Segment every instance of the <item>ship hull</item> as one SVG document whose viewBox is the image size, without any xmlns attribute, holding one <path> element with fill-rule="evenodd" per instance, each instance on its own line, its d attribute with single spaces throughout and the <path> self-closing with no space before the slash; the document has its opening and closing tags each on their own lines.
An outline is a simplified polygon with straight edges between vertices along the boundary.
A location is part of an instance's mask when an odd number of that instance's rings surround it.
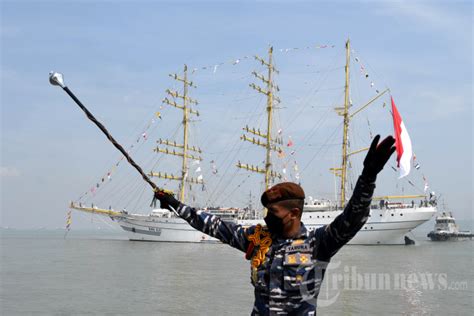
<svg viewBox="0 0 474 316">
<path fill-rule="evenodd" d="M 435 214 L 436 210 L 434 207 L 420 207 L 414 208 L 372 209 L 368 221 L 349 243 L 355 245 L 405 245 L 405 236 L 416 227 L 427 221 Z M 187 222 L 180 218 L 175 217 L 163 218 L 153 218 L 153 216 L 137 215 L 130 215 L 119 220 L 119 225 L 126 231 L 130 240 L 147 241 L 178 242 L 189 242 L 194 243 L 213 242 L 217 242 L 217 240 L 192 228 Z M 330 223 L 343 211 L 312 211 L 304 212 L 302 220 L 309 230 L 314 230 Z M 238 223 L 244 226 L 250 226 L 258 224 L 264 224 L 264 220 L 239 220 Z"/>
<path fill-rule="evenodd" d="M 432 231 L 426 236 L 428 237 L 433 241 L 458 241 L 471 240 L 474 236 L 473 234 L 467 233 L 440 233 Z"/>
<path fill-rule="evenodd" d="M 122 229 L 125 230 L 130 240 L 137 241 L 178 242 L 190 242 L 195 243 L 214 242 L 218 242 L 218 240 L 203 233 L 193 228 L 184 220 L 178 217 L 162 218 L 152 218 L 152 216 L 143 216 L 131 215 L 120 220 L 119 224 Z"/>
<path fill-rule="evenodd" d="M 349 242 L 349 244 L 356 245 L 405 245 L 405 236 L 418 226 L 429 220 L 436 212 L 435 207 L 422 207 L 418 208 L 404 208 L 382 209 L 371 209 L 369 218 L 366 223 L 356 235 Z M 320 212 L 311 212 L 303 213 L 302 221 L 309 230 L 314 230 L 318 228 L 331 223 L 342 211 L 322 211 Z M 257 221 L 242 221 L 242 224 L 249 225 L 260 223 Z"/>
</svg>

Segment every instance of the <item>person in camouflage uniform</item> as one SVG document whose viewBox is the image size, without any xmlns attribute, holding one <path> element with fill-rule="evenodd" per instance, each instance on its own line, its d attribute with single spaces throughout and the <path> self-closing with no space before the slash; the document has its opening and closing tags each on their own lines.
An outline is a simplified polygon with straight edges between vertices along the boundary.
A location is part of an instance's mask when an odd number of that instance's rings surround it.
<svg viewBox="0 0 474 316">
<path fill-rule="evenodd" d="M 163 191 L 156 192 L 155 197 L 161 202 L 161 207 L 173 210 L 193 227 L 245 253 L 247 258 L 251 263 L 251 281 L 254 288 L 255 301 L 251 315 L 316 315 L 316 301 L 324 275 L 325 269 L 331 258 L 344 245 L 363 227 L 368 217 L 377 174 L 381 171 L 395 149 L 393 137 L 389 136 L 379 144 L 380 135 L 376 135 L 365 158 L 363 171 L 357 182 L 352 196 L 342 213 L 329 224 L 309 232 L 301 221 L 305 195 L 303 189 L 297 184 L 289 182 L 277 184 L 263 193 L 261 201 L 268 211 L 265 218 L 266 226 L 259 225 L 247 227 L 224 221 L 218 217 L 183 204 Z"/>
</svg>

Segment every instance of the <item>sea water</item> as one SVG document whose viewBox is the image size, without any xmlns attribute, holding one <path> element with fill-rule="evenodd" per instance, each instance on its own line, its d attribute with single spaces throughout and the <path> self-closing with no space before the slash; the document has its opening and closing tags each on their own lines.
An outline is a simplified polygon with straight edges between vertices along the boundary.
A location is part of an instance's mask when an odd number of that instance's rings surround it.
<svg viewBox="0 0 474 316">
<path fill-rule="evenodd" d="M 51 231 L 46 230 L 26 231 L 3 229 L 1 233 L 1 274 L 0 311 L 2 315 L 249 315 L 253 302 L 253 289 L 250 283 L 249 262 L 244 259 L 244 254 L 223 244 L 158 243 L 128 241 L 122 231 L 92 232 L 71 231 L 65 239 L 63 230 Z M 376 315 L 387 314 L 410 315 L 472 315 L 474 286 L 473 241 L 451 242 L 430 242 L 423 231 L 417 235 L 417 246 L 344 246 L 333 258 L 328 268 L 318 300 L 318 315 Z"/>
</svg>

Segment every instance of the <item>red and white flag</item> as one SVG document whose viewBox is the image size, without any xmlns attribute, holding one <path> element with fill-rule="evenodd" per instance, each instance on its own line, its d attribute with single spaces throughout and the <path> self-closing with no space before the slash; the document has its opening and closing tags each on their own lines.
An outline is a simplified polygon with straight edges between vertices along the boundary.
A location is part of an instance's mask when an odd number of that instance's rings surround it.
<svg viewBox="0 0 474 316">
<path fill-rule="evenodd" d="M 393 118 L 395 138 L 396 142 L 395 142 L 397 154 L 397 161 L 400 174 L 399 178 L 405 177 L 409 174 L 411 166 L 412 152 L 412 145 L 410 137 L 396 106 L 394 102 L 393 97 L 391 97 L 392 112 Z"/>
</svg>

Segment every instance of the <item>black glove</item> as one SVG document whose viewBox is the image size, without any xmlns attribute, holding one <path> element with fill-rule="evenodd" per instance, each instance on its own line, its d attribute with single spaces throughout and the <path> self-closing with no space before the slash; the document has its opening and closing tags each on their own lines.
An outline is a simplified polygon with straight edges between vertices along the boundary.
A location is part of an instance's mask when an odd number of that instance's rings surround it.
<svg viewBox="0 0 474 316">
<path fill-rule="evenodd" d="M 177 210 L 180 204 L 180 202 L 176 199 L 175 199 L 173 195 L 164 191 L 158 190 L 160 191 L 156 191 L 154 197 L 160 201 L 160 207 L 163 209 L 173 210 L 170 207 L 174 208 L 174 210 Z"/>
<path fill-rule="evenodd" d="M 395 139 L 391 136 L 386 137 L 379 145 L 378 142 L 381 135 L 377 135 L 373 140 L 369 150 L 364 161 L 364 167 L 362 173 L 362 175 L 370 179 L 375 179 L 377 175 L 383 168 L 386 163 L 396 148 L 394 145 Z"/>
</svg>

